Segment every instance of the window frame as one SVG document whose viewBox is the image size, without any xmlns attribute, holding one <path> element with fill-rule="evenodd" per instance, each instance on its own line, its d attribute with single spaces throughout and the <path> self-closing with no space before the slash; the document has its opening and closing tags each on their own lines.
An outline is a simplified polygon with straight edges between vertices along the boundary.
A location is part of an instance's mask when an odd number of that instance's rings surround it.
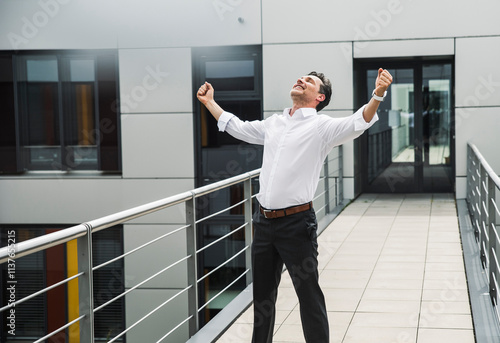
<svg viewBox="0 0 500 343">
<path fill-rule="evenodd" d="M 51 172 L 57 174 L 82 171 L 103 174 L 122 174 L 120 125 L 121 115 L 119 106 L 115 105 L 119 103 L 119 64 L 118 51 L 113 49 L 104 50 L 67 50 L 41 51 L 35 50 L 2 52 L 2 56 L 10 58 L 12 62 L 12 83 L 14 94 L 13 102 L 15 122 L 15 170 L 7 164 L 0 166 L 0 175 L 19 175 L 36 172 Z M 26 60 L 37 60 L 55 59 L 57 64 L 56 98 L 58 102 L 53 105 L 57 116 L 58 144 L 49 146 L 59 152 L 60 157 L 54 160 L 42 162 L 39 166 L 34 166 L 27 150 L 29 137 L 27 124 L 28 114 L 28 90 L 23 88 L 22 82 L 28 85 Z M 69 134 L 68 118 L 76 119 L 73 106 L 73 97 L 71 90 L 71 63 L 76 60 L 93 60 L 93 81 L 87 81 L 92 85 L 91 96 L 91 107 L 93 123 L 86 131 L 92 138 L 94 144 L 88 145 L 72 144 Z M 83 158 L 75 162 L 74 151 L 87 151 L 91 156 L 89 160 Z M 103 136 L 110 143 L 102 145 Z M 108 83 L 102 91 L 101 87 L 102 83 Z M 112 132 L 103 132 L 111 128 Z M 112 161 L 108 161 L 110 155 Z M 88 148 L 93 150 L 82 150 Z"/>
</svg>

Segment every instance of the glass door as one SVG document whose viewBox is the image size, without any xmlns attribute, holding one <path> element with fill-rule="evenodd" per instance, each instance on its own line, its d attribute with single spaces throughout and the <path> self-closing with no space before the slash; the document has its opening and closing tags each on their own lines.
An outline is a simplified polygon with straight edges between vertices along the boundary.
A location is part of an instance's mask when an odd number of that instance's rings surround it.
<svg viewBox="0 0 500 343">
<path fill-rule="evenodd" d="M 452 63 L 426 63 L 422 62 L 396 63 L 383 61 L 374 63 L 365 63 L 361 69 L 365 86 L 362 91 L 366 97 L 362 101 L 366 102 L 370 99 L 377 75 L 379 65 L 386 67 L 393 76 L 393 81 L 385 101 L 380 104 L 378 112 L 379 121 L 368 130 L 361 142 L 361 160 L 363 179 L 363 191 L 368 192 L 401 193 L 426 192 L 454 192 L 454 175 L 452 159 L 453 136 L 452 131 Z"/>
</svg>

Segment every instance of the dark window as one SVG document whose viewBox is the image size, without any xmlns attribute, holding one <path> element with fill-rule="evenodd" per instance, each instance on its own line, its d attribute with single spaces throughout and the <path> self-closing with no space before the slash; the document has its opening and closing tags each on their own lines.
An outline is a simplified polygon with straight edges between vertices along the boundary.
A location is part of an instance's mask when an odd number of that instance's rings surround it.
<svg viewBox="0 0 500 343">
<path fill-rule="evenodd" d="M 15 336 L 9 335 L 7 326 L 9 311 L 2 312 L 1 317 L 0 342 L 25 341 L 33 341 L 61 327 L 77 317 L 79 304 L 78 293 L 78 280 L 73 280 L 65 285 L 54 288 L 15 307 L 16 325 Z M 76 257 L 77 253 L 76 241 L 72 241 L 27 256 L 15 259 L 15 269 L 14 280 L 16 284 L 15 300 L 19 300 L 44 288 L 61 281 L 77 273 Z M 124 292 L 123 260 L 118 260 L 93 272 L 94 282 L 94 309 Z M 117 300 L 95 313 L 94 322 L 95 340 L 106 341 L 112 338 L 124 330 L 124 298 Z M 122 226 L 117 226 L 95 233 L 92 238 L 93 262 L 95 266 L 123 254 Z M 59 230 L 61 227 L 49 228 L 32 228 L 24 226 L 0 226 L 0 248 L 8 245 L 8 239 L 14 235 L 17 243 Z M 69 342 L 71 337 L 80 336 L 77 325 L 72 325 L 66 330 L 61 331 L 47 342 Z M 2 285 L 8 285 L 9 276 L 8 265 L 3 263 L 1 269 L 0 281 Z M 2 304 L 7 304 L 9 295 L 4 287 L 2 291 Z"/>
<path fill-rule="evenodd" d="M 91 170 L 120 171 L 118 139 L 118 114 L 113 104 L 117 104 L 117 57 L 115 52 L 70 52 L 60 53 L 15 54 L 0 61 L 1 75 L 14 75 L 10 78 L 4 77 L 1 87 L 13 96 L 5 102 L 10 102 L 2 116 L 8 117 L 10 125 L 1 131 L 7 131 L 0 152 L 8 158 L 0 160 L 0 170 L 4 173 L 20 172 L 34 170 Z"/>
<path fill-rule="evenodd" d="M 17 171 L 16 150 L 16 123 L 14 94 L 13 67 L 12 56 L 4 56 L 0 55 L 0 103 L 2 104 L 0 107 L 0 116 L 1 120 L 0 129 L 0 173 L 5 172 L 12 173 Z"/>
<path fill-rule="evenodd" d="M 250 121 L 262 119 L 262 55 L 260 46 L 247 46 L 243 47 L 203 48 L 193 50 L 194 83 L 195 91 L 206 81 L 212 84 L 215 90 L 215 99 L 223 109 L 236 115 L 241 119 Z M 225 133 L 219 132 L 216 121 L 207 109 L 195 99 L 195 108 L 198 113 L 195 116 L 195 137 L 199 138 L 196 145 L 197 163 L 197 185 L 202 186 L 232 176 L 260 168 L 262 161 L 262 146 L 251 145 L 238 140 Z M 236 229 L 244 223 L 244 206 L 239 206 L 198 224 L 198 248 L 205 246 Z M 242 249 L 245 243 L 245 233 L 240 230 L 208 248 L 198 256 L 199 277 L 209 273 Z M 201 286 L 199 304 L 204 304 L 230 284 L 245 271 L 244 253 L 236 258 L 211 274 Z M 197 208 L 198 219 L 226 208 L 242 200 L 243 186 L 239 184 L 198 199 Z M 237 294 L 245 287 L 245 276 L 224 292 L 224 296 L 212 302 L 200 312 L 200 321 L 202 325 L 212 318 Z M 258 189 L 256 184 L 253 191 Z"/>
</svg>

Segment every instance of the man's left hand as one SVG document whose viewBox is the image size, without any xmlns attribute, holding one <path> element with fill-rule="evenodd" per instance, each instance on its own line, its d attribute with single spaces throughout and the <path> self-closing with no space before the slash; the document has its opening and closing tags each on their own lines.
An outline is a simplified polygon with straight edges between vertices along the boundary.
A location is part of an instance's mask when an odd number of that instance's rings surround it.
<svg viewBox="0 0 500 343">
<path fill-rule="evenodd" d="M 375 94 L 382 97 L 392 82 L 393 80 L 392 75 L 385 69 L 379 68 L 378 73 L 378 75 L 375 84 Z"/>
</svg>

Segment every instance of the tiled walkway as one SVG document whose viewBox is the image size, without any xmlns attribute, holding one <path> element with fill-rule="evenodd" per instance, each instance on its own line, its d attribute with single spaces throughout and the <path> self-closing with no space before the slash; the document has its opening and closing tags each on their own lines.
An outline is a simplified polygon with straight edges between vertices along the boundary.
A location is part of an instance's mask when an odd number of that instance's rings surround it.
<svg viewBox="0 0 500 343">
<path fill-rule="evenodd" d="M 320 265 L 320 282 L 326 297 L 332 343 L 474 343 L 474 337 L 454 197 L 448 194 L 423 194 L 399 195 L 365 194 L 347 207 L 319 237 Z M 304 342 L 298 309 L 299 305 L 290 279 L 285 271 L 279 291 L 274 342 Z M 250 307 L 217 342 L 222 343 L 250 342 L 252 326 L 252 307 Z"/>
</svg>

